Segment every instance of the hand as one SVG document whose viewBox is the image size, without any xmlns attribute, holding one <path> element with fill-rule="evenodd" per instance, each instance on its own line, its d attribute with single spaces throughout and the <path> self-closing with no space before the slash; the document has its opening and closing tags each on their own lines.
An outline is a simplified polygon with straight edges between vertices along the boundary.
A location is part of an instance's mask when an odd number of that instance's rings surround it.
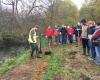
<svg viewBox="0 0 100 80">
<path fill-rule="evenodd" d="M 59 34 L 61 35 L 61 31 Z"/>
<path fill-rule="evenodd" d="M 47 36 L 45 36 L 46 38 L 47 40 Z"/>
</svg>

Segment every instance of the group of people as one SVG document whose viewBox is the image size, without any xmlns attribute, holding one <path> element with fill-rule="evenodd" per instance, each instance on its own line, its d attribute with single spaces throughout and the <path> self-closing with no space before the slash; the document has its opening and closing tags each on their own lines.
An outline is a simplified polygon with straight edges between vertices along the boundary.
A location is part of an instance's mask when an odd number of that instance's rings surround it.
<svg viewBox="0 0 100 80">
<path fill-rule="evenodd" d="M 98 64 L 100 64 L 100 22 L 95 23 L 94 21 L 87 21 L 84 19 L 82 20 L 81 21 L 76 24 L 78 25 L 72 26 L 74 27 L 64 25 L 58 26 L 53 27 L 49 26 L 45 29 L 45 34 L 44 32 L 45 37 L 48 42 L 48 46 L 52 46 L 51 47 L 55 45 L 57 46 L 62 45 L 66 45 L 67 43 L 72 44 L 73 42 L 73 40 L 75 40 L 77 44 L 77 45 L 81 45 L 83 46 L 83 50 L 81 54 L 84 55 L 88 56 L 88 59 L 94 61 Z M 40 57 L 38 51 L 39 51 L 38 46 L 37 42 L 38 43 L 37 37 L 38 38 L 40 37 L 36 35 L 38 35 L 39 27 L 37 24 L 35 27 L 31 29 L 29 33 L 29 37 L 28 40 L 32 49 L 31 56 L 32 58 L 33 56 L 33 54 L 36 49 L 36 53 L 38 54 L 38 57 Z"/>
<path fill-rule="evenodd" d="M 82 27 L 81 38 L 83 49 L 83 53 L 81 54 L 88 56 L 88 59 L 93 61 L 97 64 L 100 64 L 100 22 L 95 23 L 94 21 L 89 21 L 83 20 L 82 23 Z"/>
<path fill-rule="evenodd" d="M 67 44 L 67 42 L 71 44 L 73 43 L 73 36 L 75 32 L 74 28 L 70 27 L 71 26 L 62 25 L 60 26 L 56 26 L 53 28 L 50 26 L 48 26 L 45 32 L 45 35 L 47 39 L 49 44 L 51 45 L 49 46 L 58 45 L 62 45 L 60 44 L 65 45 Z"/>
</svg>

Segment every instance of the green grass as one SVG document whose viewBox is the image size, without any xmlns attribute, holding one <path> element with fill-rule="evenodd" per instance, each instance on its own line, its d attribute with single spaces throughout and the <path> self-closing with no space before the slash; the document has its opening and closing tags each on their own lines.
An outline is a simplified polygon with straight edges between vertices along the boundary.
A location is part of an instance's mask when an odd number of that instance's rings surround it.
<svg viewBox="0 0 100 80">
<path fill-rule="evenodd" d="M 65 77 L 69 77 L 74 79 L 77 80 L 79 79 L 80 75 L 80 73 L 72 71 L 73 70 L 64 70 L 63 72 Z"/>
<path fill-rule="evenodd" d="M 6 76 L 9 70 L 10 70 L 20 64 L 26 61 L 26 59 L 27 61 L 29 57 L 29 53 L 28 55 L 29 51 L 29 50 L 22 53 L 21 54 L 20 56 L 13 58 L 7 58 L 3 64 L 0 64 L 0 78 Z M 44 48 L 46 46 L 47 42 L 45 38 L 42 38 L 42 47 Z M 12 51 L 14 51 L 13 49 Z"/>
<path fill-rule="evenodd" d="M 26 51 L 22 53 L 18 58 L 9 59 L 5 60 L 7 61 L 3 63 L 0 67 L 0 77 L 2 77 L 6 75 L 9 70 L 13 68 L 19 64 L 20 64 L 25 61 L 28 60 L 29 55 L 28 52 L 30 51 Z"/>
<path fill-rule="evenodd" d="M 69 50 L 71 48 L 68 46 L 63 46 L 59 48 L 54 48 L 53 53 L 49 62 L 48 61 L 48 65 L 47 69 L 44 74 L 43 79 L 44 80 L 52 80 L 57 76 L 65 77 L 66 79 L 66 77 L 71 78 L 78 80 L 80 76 L 80 73 L 67 69 L 65 71 L 64 66 L 64 64 L 65 58 L 63 54 L 62 53 Z"/>
<path fill-rule="evenodd" d="M 48 61 L 48 65 L 47 69 L 44 74 L 43 79 L 44 80 L 53 80 L 54 77 L 62 70 L 63 64 L 64 63 L 62 63 L 64 59 L 63 56 L 60 55 L 60 50 L 57 48 L 56 48 L 53 53 L 49 62 Z"/>
</svg>

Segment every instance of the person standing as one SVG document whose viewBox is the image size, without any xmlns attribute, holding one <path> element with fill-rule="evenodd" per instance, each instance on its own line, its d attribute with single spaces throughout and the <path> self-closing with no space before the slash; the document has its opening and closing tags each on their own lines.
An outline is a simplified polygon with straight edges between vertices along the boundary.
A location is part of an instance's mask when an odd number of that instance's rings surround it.
<svg viewBox="0 0 100 80">
<path fill-rule="evenodd" d="M 61 45 L 62 41 L 61 30 L 61 26 L 58 25 L 58 34 L 59 46 Z"/>
<path fill-rule="evenodd" d="M 91 39 L 93 34 L 95 31 L 95 26 L 93 25 L 95 25 L 94 21 L 88 21 L 88 26 L 89 24 L 88 31 L 88 40 L 89 38 L 88 43 L 90 50 L 90 55 L 88 59 L 91 60 L 95 60 L 96 55 L 94 46 L 93 45 L 92 39 Z"/>
<path fill-rule="evenodd" d="M 73 42 L 74 29 L 72 27 L 68 26 L 67 28 L 67 32 L 69 43 L 72 44 Z"/>
<path fill-rule="evenodd" d="M 28 41 L 30 45 L 31 49 L 31 52 L 30 57 L 33 58 L 34 57 L 33 54 L 34 56 L 34 51 L 36 51 L 36 54 L 38 58 L 40 58 L 38 46 L 38 40 L 39 34 L 38 36 L 39 26 L 38 25 L 34 25 L 36 26 L 30 30 L 29 35 Z"/>
<path fill-rule="evenodd" d="M 59 27 L 55 26 L 53 34 L 55 39 L 54 41 L 56 46 L 57 45 L 59 44 L 59 35 L 58 28 Z"/>
<path fill-rule="evenodd" d="M 65 45 L 66 45 L 67 41 L 67 31 L 66 26 L 62 25 L 62 27 L 60 31 L 61 32 L 62 40 L 62 44 Z"/>
<path fill-rule="evenodd" d="M 87 32 L 88 26 L 87 21 L 86 23 L 85 19 L 82 27 L 82 32 L 81 36 L 82 40 L 83 52 L 82 54 L 85 55 L 89 55 L 89 51 L 90 51 L 88 43 L 88 36 Z"/>
<path fill-rule="evenodd" d="M 53 32 L 54 32 L 51 26 L 49 25 L 47 29 L 46 30 L 45 35 L 48 41 L 48 45 L 51 46 L 53 46 L 53 42 L 52 38 L 53 36 Z"/>
<path fill-rule="evenodd" d="M 76 37 L 76 41 L 79 46 L 81 43 L 81 39 L 82 27 L 80 23 L 78 21 L 75 31 Z"/>
<path fill-rule="evenodd" d="M 94 33 L 92 37 L 93 43 L 93 44 L 95 47 L 96 55 L 96 59 L 95 60 L 96 64 L 99 64 L 100 66 L 100 23 L 99 21 L 96 25 L 96 28 Z"/>
</svg>

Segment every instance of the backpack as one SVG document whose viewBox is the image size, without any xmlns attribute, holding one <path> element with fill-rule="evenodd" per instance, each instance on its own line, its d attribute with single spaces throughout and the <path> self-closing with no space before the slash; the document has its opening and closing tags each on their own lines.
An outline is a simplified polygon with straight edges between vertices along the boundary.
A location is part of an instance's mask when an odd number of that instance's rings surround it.
<svg viewBox="0 0 100 80">
<path fill-rule="evenodd" d="M 100 47 L 100 36 L 95 40 L 93 41 L 93 45 L 99 47 Z M 100 30 L 99 28 L 98 31 Z"/>
<path fill-rule="evenodd" d="M 99 38 L 94 41 L 93 40 L 93 45 L 99 47 L 100 47 L 100 36 Z"/>
</svg>

